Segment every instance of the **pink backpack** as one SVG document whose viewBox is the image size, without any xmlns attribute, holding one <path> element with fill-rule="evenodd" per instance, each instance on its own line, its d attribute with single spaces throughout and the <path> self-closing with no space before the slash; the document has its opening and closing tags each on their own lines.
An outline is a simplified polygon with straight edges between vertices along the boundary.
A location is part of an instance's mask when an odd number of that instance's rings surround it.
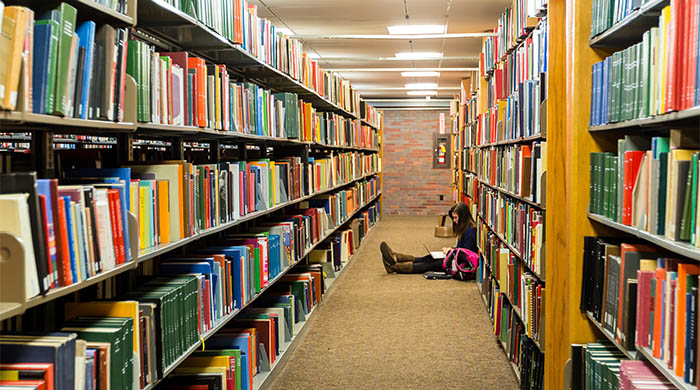
<svg viewBox="0 0 700 390">
<path fill-rule="evenodd" d="M 474 279 L 476 274 L 476 270 L 478 266 L 478 254 L 470 250 L 463 248 L 452 248 L 447 254 L 443 262 L 442 268 L 448 273 L 451 274 L 454 279 L 462 280 L 462 281 Z"/>
</svg>

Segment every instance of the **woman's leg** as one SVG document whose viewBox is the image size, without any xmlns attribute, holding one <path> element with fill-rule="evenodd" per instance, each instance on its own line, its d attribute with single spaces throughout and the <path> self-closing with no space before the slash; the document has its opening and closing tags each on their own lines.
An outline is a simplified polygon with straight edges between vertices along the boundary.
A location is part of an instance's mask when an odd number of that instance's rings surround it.
<svg viewBox="0 0 700 390">
<path fill-rule="evenodd" d="M 442 265 L 444 260 L 440 259 L 434 259 L 430 256 L 428 256 L 430 259 L 426 261 L 418 262 L 413 263 L 412 273 L 424 273 L 430 271 L 443 271 Z"/>
<path fill-rule="evenodd" d="M 414 265 L 417 263 L 422 263 L 426 262 L 433 261 L 433 259 L 431 255 L 425 255 L 427 256 L 419 257 L 415 257 L 415 259 L 413 261 Z"/>
</svg>

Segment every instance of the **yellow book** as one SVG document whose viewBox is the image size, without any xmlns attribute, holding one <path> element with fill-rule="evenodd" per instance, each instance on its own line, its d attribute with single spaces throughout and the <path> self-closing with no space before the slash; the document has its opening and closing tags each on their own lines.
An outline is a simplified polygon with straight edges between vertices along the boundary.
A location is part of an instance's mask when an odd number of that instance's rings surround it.
<svg viewBox="0 0 700 390">
<path fill-rule="evenodd" d="M 17 104 L 20 73 L 23 58 L 22 54 L 24 50 L 25 38 L 27 25 L 28 11 L 25 7 L 13 6 L 9 6 L 4 9 L 2 28 L 0 35 L 0 57 L 6 60 L 0 61 L 0 107 L 9 110 L 14 110 Z"/>
<path fill-rule="evenodd" d="M 270 161 L 270 171 L 272 186 L 271 190 L 273 199 L 273 205 L 277 205 L 280 201 L 280 200 L 277 195 L 277 181 L 278 179 L 276 173 L 275 163 L 274 161 Z"/>
<path fill-rule="evenodd" d="M 133 319 L 134 328 L 133 329 L 133 341 L 134 367 L 140 367 L 140 337 L 139 333 L 140 329 L 139 324 L 139 302 L 135 301 L 120 301 L 116 302 L 108 301 L 95 301 L 91 302 L 70 302 L 65 304 L 64 311 L 64 319 L 69 320 L 76 317 L 81 316 L 128 317 Z"/>
<path fill-rule="evenodd" d="M 146 204 L 147 188 L 142 186 L 139 189 L 139 213 L 141 217 L 139 219 L 139 248 L 142 250 L 146 248 L 147 237 L 146 232 L 146 218 L 147 220 Z"/>
<path fill-rule="evenodd" d="M 158 180 L 157 183 L 158 191 L 159 223 L 160 243 L 169 243 L 171 238 L 170 235 L 171 230 L 170 223 L 170 215 L 169 192 L 169 181 L 165 180 Z"/>
<path fill-rule="evenodd" d="M 220 356 L 195 356 L 189 357 L 183 362 L 181 364 L 178 368 L 206 368 L 210 367 L 215 368 L 224 368 L 227 373 L 227 377 L 231 377 L 233 373 L 231 371 L 231 357 L 222 355 Z M 235 366 L 233 368 L 235 371 Z"/>
<path fill-rule="evenodd" d="M 311 103 L 304 103 L 305 108 L 304 113 L 305 118 L 304 119 L 305 141 L 313 141 L 312 128 L 312 124 L 313 108 Z"/>
<path fill-rule="evenodd" d="M 221 96 L 221 81 L 222 73 L 220 68 L 216 65 L 215 69 L 216 95 L 215 93 L 216 99 L 216 129 L 222 129 L 222 120 L 221 122 L 222 117 Z"/>
<path fill-rule="evenodd" d="M 79 204 L 71 200 L 70 205 L 70 210 L 72 222 L 72 228 L 71 228 L 73 236 L 73 249 L 75 254 L 76 266 L 76 273 L 79 282 L 85 280 L 85 276 L 82 273 L 83 266 L 84 260 L 79 249 L 78 234 L 84 234 L 78 230 L 78 223 L 77 218 L 79 218 L 80 214 L 76 212 L 76 205 Z"/>
</svg>

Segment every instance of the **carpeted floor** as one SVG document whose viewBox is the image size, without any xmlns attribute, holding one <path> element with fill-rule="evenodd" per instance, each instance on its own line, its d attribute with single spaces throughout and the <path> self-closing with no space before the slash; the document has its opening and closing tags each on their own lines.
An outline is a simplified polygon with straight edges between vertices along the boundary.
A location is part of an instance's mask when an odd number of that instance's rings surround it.
<svg viewBox="0 0 700 390">
<path fill-rule="evenodd" d="M 421 256 L 425 254 L 424 243 L 432 250 L 455 244 L 456 239 L 440 239 L 433 236 L 434 217 L 401 217 L 387 216 L 379 223 L 327 295 L 306 327 L 305 335 L 269 388 L 280 389 L 517 389 L 517 383 L 505 356 L 492 333 L 492 325 L 474 282 L 460 282 L 452 280 L 426 280 L 420 275 L 385 274 L 378 246 L 384 240 L 396 251 Z"/>
</svg>

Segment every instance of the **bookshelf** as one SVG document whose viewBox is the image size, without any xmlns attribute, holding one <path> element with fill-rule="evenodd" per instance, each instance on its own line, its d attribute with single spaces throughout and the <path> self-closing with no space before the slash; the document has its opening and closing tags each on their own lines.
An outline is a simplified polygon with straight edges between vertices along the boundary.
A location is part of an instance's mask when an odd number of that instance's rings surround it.
<svg viewBox="0 0 700 390">
<path fill-rule="evenodd" d="M 60 311 L 52 325 L 62 324 L 62 304 L 69 301 L 81 302 L 93 298 L 116 299 L 133 288 L 145 278 L 163 276 L 156 271 L 169 257 L 176 258 L 192 253 L 224 240 L 233 238 L 228 233 L 242 233 L 250 236 L 254 229 L 265 229 L 265 222 L 276 223 L 288 217 L 293 221 L 285 222 L 291 231 L 288 235 L 297 245 L 291 254 L 293 261 L 285 266 L 283 250 L 290 248 L 288 244 L 279 243 L 281 268 L 273 275 L 266 260 L 263 270 L 263 248 L 259 246 L 260 254 L 253 260 L 253 246 L 248 246 L 252 258 L 246 257 L 246 269 L 236 270 L 238 276 L 247 275 L 250 288 L 254 283 L 253 261 L 259 268 L 261 289 L 239 302 L 240 307 L 233 308 L 233 287 L 214 299 L 213 279 L 209 279 L 205 287 L 203 277 L 201 288 L 198 292 L 202 306 L 198 320 L 206 322 L 205 315 L 211 320 L 211 324 L 203 325 L 197 332 L 198 342 L 187 346 L 157 375 L 134 387 L 151 390 L 162 384 L 189 358 L 195 356 L 219 334 L 222 329 L 227 328 L 250 313 L 245 309 L 251 309 L 269 296 L 269 292 L 283 288 L 290 282 L 286 279 L 304 267 L 313 267 L 311 258 L 319 251 L 327 251 L 335 262 L 348 247 L 357 250 L 363 239 L 373 231 L 374 224 L 381 216 L 381 178 L 382 114 L 364 102 L 348 82 L 331 72 L 324 72 L 319 67 L 316 75 L 300 67 L 317 70 L 315 62 L 302 56 L 302 45 L 294 46 L 299 59 L 298 70 L 267 57 L 265 53 L 251 54 L 257 51 L 257 43 L 235 42 L 224 28 L 215 28 L 216 18 L 205 22 L 163 0 L 124 0 L 114 1 L 116 7 L 122 7 L 127 12 L 121 12 L 92 0 L 67 0 L 64 2 L 76 9 L 79 23 L 89 20 L 95 21 L 98 29 L 104 24 L 128 30 L 128 38 L 145 45 L 154 52 L 187 52 L 190 58 L 195 57 L 201 59 L 205 65 L 214 67 L 205 70 L 204 77 L 220 77 L 223 87 L 221 96 L 216 96 L 216 87 L 206 86 L 213 95 L 204 95 L 206 100 L 215 95 L 213 106 L 208 106 L 206 124 L 172 120 L 144 120 L 139 114 L 142 89 L 137 78 L 127 73 L 122 82 L 116 81 L 113 90 L 118 91 L 121 84 L 123 104 L 115 97 L 114 120 L 98 119 L 79 119 L 77 107 L 75 115 L 58 116 L 34 112 L 20 93 L 18 105 L 10 110 L 0 110 L 0 158 L 0 170 L 3 174 L 19 172 L 36 171 L 40 179 L 59 179 L 61 184 L 71 179 L 66 173 L 69 168 L 82 167 L 81 162 L 96 169 L 129 166 L 167 161 L 175 161 L 191 171 L 185 173 L 184 181 L 192 187 L 176 187 L 179 195 L 193 201 L 185 208 L 192 213 L 188 218 L 181 213 L 180 228 L 192 230 L 172 240 L 158 238 L 153 244 L 139 245 L 143 238 L 143 220 L 150 217 L 151 229 L 145 235 L 164 235 L 164 231 L 156 232 L 154 226 L 165 230 L 162 204 L 167 200 L 169 210 L 176 210 L 178 199 L 171 198 L 169 193 L 159 189 L 158 194 L 165 198 L 156 198 L 154 187 L 151 198 L 143 201 L 138 185 L 136 199 L 142 200 L 151 216 L 141 213 L 131 212 L 134 205 L 125 203 L 121 234 L 126 235 L 131 241 L 129 246 L 124 239 L 123 256 L 132 258 L 104 270 L 91 269 L 66 285 L 58 281 L 44 294 L 34 295 L 26 294 L 30 298 L 9 302 L 0 302 L 0 329 L 21 331 L 38 330 L 28 319 L 43 315 L 54 315 L 56 310 Z M 239 205 L 223 194 L 223 189 L 234 191 L 234 179 L 226 177 L 227 187 L 220 184 L 224 174 L 228 175 L 229 171 L 218 165 L 225 163 L 258 163 L 267 161 L 278 162 L 279 174 L 273 166 L 267 165 L 263 174 L 262 168 L 248 171 L 247 182 L 241 181 L 241 186 L 249 184 L 237 194 L 250 210 L 243 213 L 243 202 Z M 305 320 L 295 324 L 295 331 L 291 340 L 280 345 L 280 353 L 269 371 L 262 371 L 250 379 L 253 389 L 264 388 L 271 373 L 283 367 L 285 354 L 302 337 L 297 337 L 309 318 L 316 313 L 315 307 L 305 315 Z M 256 100 L 248 106 L 242 98 L 234 103 L 235 93 L 225 89 L 234 85 L 249 86 L 256 92 L 268 99 L 264 106 Z M 162 182 L 159 176 L 138 173 L 131 176 L 130 180 L 120 179 L 122 186 L 118 197 L 130 189 L 131 180 Z M 293 106 L 305 113 L 310 120 L 305 129 L 301 115 L 294 121 L 287 123 L 284 110 Z M 109 204 L 108 218 L 113 217 L 105 226 L 108 230 L 122 221 L 116 210 L 120 199 L 116 197 L 116 203 Z M 24 1 L 5 0 L 5 6 L 16 5 L 27 6 L 37 10 L 44 5 L 40 0 Z M 263 125 L 245 123 L 237 127 L 234 119 L 239 119 L 244 115 L 260 115 Z M 352 254 L 348 259 L 337 260 L 343 264 L 335 269 L 335 278 L 324 279 L 329 288 L 352 258 Z M 224 271 L 226 265 L 231 267 L 235 257 L 227 259 L 217 275 L 222 278 L 226 275 L 232 276 L 231 271 Z M 190 103 L 194 104 L 187 88 L 193 86 L 192 81 L 183 80 L 184 89 L 178 97 L 189 96 Z M 175 116 L 173 96 L 170 89 L 166 94 L 170 108 L 164 111 Z M 305 299 L 314 283 L 319 280 L 308 277 Z M 287 95 L 291 96 L 291 106 L 277 106 Z M 328 199 L 328 212 L 311 202 L 323 202 Z M 272 251 L 272 243 L 266 239 L 264 252 Z M 153 94 L 146 97 L 156 110 L 155 98 Z M 269 177 L 271 188 L 258 186 Z M 124 51 L 123 63 L 125 67 L 131 54 Z M 263 286 L 262 275 L 269 273 L 271 277 Z M 226 69 L 213 76 L 209 73 L 212 69 Z M 216 168 L 211 167 L 211 173 L 203 166 L 216 163 Z M 321 304 L 321 296 L 314 295 L 315 304 Z M 157 82 L 152 79 L 145 82 L 154 88 Z M 294 195 L 292 185 L 300 187 L 298 195 Z M 230 208 L 223 212 L 224 203 L 230 201 Z M 217 6 L 225 3 L 232 6 L 233 1 L 216 2 Z M 274 320 L 270 317 L 269 321 L 278 326 L 279 316 Z M 236 2 L 244 6 L 245 12 L 253 12 L 242 2 Z M 56 330 L 50 324 L 40 330 Z M 333 246 L 338 239 L 337 253 L 333 254 Z M 193 108 L 186 113 L 191 117 L 196 114 Z M 282 176 L 288 180 L 271 184 Z M 325 275 L 317 267 L 315 271 L 314 275 Z M 163 360 L 154 347 L 152 354 Z M 274 186 L 285 186 L 276 194 Z M 94 186 L 91 182 L 78 185 L 86 187 Z M 116 72 L 129 73 L 128 69 L 123 72 L 115 65 Z M 158 336 L 154 343 L 166 341 Z M 214 302 L 217 302 L 219 312 L 215 312 Z M 220 291 L 226 290 L 224 284 L 219 286 Z M 262 195 L 261 188 L 265 188 L 268 192 Z M 309 215 L 294 214 L 309 211 Z M 334 266 L 329 260 L 324 266 Z M 232 213 L 235 207 L 241 214 Z M 208 13 L 202 12 L 202 18 L 206 18 Z M 275 95 L 287 94 L 283 99 Z M 331 221 L 337 215 L 341 220 Z M 79 250 L 84 244 L 75 244 Z M 83 264 L 77 264 L 82 273 Z M 170 78 L 170 83 L 174 84 L 176 79 Z M 75 242 L 82 238 L 76 234 Z M 118 62 L 123 60 L 115 53 Z M 283 235 L 278 233 L 278 239 L 282 240 Z M 240 110 L 226 111 L 232 107 Z M 217 102 L 223 107 L 218 111 Z M 210 306 L 205 308 L 205 299 Z M 297 317 L 297 312 L 293 312 L 292 317 Z M 186 68 L 184 74 L 186 79 L 188 74 Z M 82 261 L 90 262 L 85 256 Z M 309 128 L 309 135 L 303 132 Z M 168 62 L 161 56 L 160 61 Z M 227 101 L 222 95 L 232 99 Z M 116 235 L 114 249 L 116 254 Z M 231 115 L 226 119 L 227 112 Z M 303 306 L 298 312 L 304 311 Z"/>
<path fill-rule="evenodd" d="M 479 291 L 494 323 L 494 331 L 519 382 L 527 377 L 527 388 L 546 388 L 549 330 L 544 322 L 549 320 L 549 302 L 545 303 L 545 296 L 549 294 L 549 268 L 545 266 L 545 253 L 549 251 L 545 234 L 550 229 L 545 219 L 549 219 L 545 204 L 549 190 L 547 158 L 548 129 L 547 101 L 550 97 L 547 78 L 549 66 L 545 35 L 551 38 L 553 21 L 548 7 L 539 8 L 530 14 L 524 11 L 528 2 L 515 0 L 499 20 L 495 37 L 483 40 L 479 73 L 470 89 L 463 84 L 460 98 L 461 152 L 462 197 L 472 203 L 479 227 L 477 240 L 480 254 Z M 517 222 L 506 217 L 508 210 L 519 210 L 515 214 L 532 215 Z M 526 345 L 533 345 L 537 353 L 525 357 L 517 354 Z M 533 368 L 543 364 L 542 376 L 532 374 Z M 506 111 L 517 113 L 523 121 L 505 115 Z M 518 149 L 518 157 L 509 158 L 505 154 Z M 521 63 L 532 64 L 526 69 L 517 69 Z M 527 166 L 527 172 L 516 169 L 515 160 L 520 168 Z M 529 153 L 536 146 L 538 155 Z"/>
<path fill-rule="evenodd" d="M 651 248 L 651 253 L 645 253 L 643 258 L 658 261 L 657 268 L 671 273 L 676 271 L 660 259 L 668 256 L 691 268 L 696 265 L 700 255 L 699 249 L 687 241 L 675 240 L 651 230 L 650 208 L 640 211 L 647 218 L 644 223 L 625 222 L 609 215 L 619 207 L 609 198 L 607 215 L 592 208 L 599 198 L 596 192 L 576 191 L 586 184 L 597 187 L 590 173 L 594 153 L 611 153 L 618 159 L 618 152 L 651 150 L 643 145 L 655 138 L 676 137 L 684 140 L 670 148 L 698 150 L 697 146 L 685 144 L 685 140 L 697 136 L 698 106 L 677 106 L 674 110 L 657 111 L 655 104 L 651 104 L 647 112 L 636 111 L 637 106 L 645 110 L 645 104 L 626 97 L 621 101 L 625 104 L 636 104 L 631 118 L 614 118 L 606 105 L 612 105 L 608 100 L 598 122 L 600 110 L 591 96 L 594 87 L 601 85 L 595 78 L 592 69 L 607 58 L 649 42 L 650 30 L 659 26 L 663 9 L 674 2 L 651 0 L 645 2 L 609 28 L 594 35 L 590 32 L 597 22 L 591 4 L 576 4 L 566 7 L 567 26 L 563 29 L 570 40 L 565 42 L 575 60 L 563 59 L 565 71 L 559 77 L 566 87 L 561 91 L 564 104 L 557 109 L 563 131 L 561 143 L 554 151 L 555 155 L 567 156 L 562 175 L 554 174 L 550 183 L 561 191 L 558 199 L 548 195 L 548 199 L 556 202 L 567 217 L 554 220 L 559 228 L 570 227 L 566 232 L 558 233 L 552 249 L 569 256 L 567 267 L 555 267 L 558 277 L 548 277 L 549 285 L 564 295 L 556 299 L 555 307 L 569 327 L 556 337 L 562 341 L 553 346 L 559 353 L 556 363 L 560 369 L 575 370 L 569 346 L 603 340 L 617 353 L 628 359 L 639 360 L 655 375 L 681 389 L 696 389 L 678 376 L 678 366 L 669 369 L 668 354 L 663 362 L 647 344 L 658 343 L 649 329 L 644 328 L 646 311 L 631 317 L 615 315 L 618 334 L 613 334 L 590 312 L 583 310 L 584 299 L 590 299 L 585 279 L 580 276 L 583 269 L 595 256 L 584 254 L 584 237 L 594 237 L 598 249 L 609 248 L 613 251 L 601 256 L 598 264 L 614 264 L 615 248 L 628 243 L 633 253 Z M 630 286 L 641 280 L 634 299 L 646 299 L 646 278 L 652 270 L 636 271 L 634 280 L 626 274 L 611 277 L 609 271 L 603 272 L 601 282 L 611 278 L 617 284 L 618 277 Z M 631 349 L 621 342 L 619 322 L 624 320 L 627 324 L 634 321 L 637 333 Z M 657 76 L 651 71 L 646 79 L 640 73 L 634 81 L 641 87 L 638 95 L 656 99 L 651 92 L 642 90 Z M 639 146 L 628 149 L 619 149 L 631 138 L 641 141 Z M 564 375 L 552 376 L 555 388 L 565 380 Z M 682 350 L 697 348 L 686 342 Z M 645 65 L 641 59 L 636 66 L 641 70 Z M 637 197 L 632 197 L 631 204 L 640 204 Z M 629 183 L 631 191 L 635 186 L 636 179 Z M 667 53 L 665 58 L 672 58 L 675 54 Z M 644 54 L 644 45 L 637 49 Z M 614 194 L 606 184 L 603 188 Z M 609 166 L 610 172 L 615 172 L 615 167 Z"/>
</svg>

